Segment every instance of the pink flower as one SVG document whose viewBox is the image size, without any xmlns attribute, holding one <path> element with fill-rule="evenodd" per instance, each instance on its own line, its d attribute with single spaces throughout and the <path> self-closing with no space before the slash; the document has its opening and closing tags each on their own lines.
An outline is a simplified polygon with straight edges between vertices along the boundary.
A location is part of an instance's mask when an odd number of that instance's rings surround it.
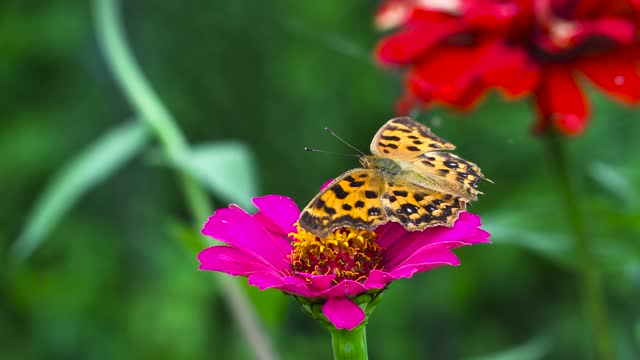
<svg viewBox="0 0 640 360">
<path fill-rule="evenodd" d="M 377 294 L 394 280 L 411 277 L 415 273 L 427 271 L 443 265 L 459 265 L 459 260 L 450 250 L 462 246 L 488 242 L 489 233 L 480 229 L 480 218 L 476 215 L 463 212 L 452 228 L 434 227 L 421 232 L 408 232 L 399 224 L 391 223 L 378 227 L 373 233 L 359 229 L 339 229 L 323 240 L 296 227 L 300 212 L 294 201 L 285 196 L 268 195 L 252 199 L 259 211 L 252 215 L 235 205 L 217 210 L 205 223 L 202 233 L 225 243 L 230 246 L 213 246 L 202 251 L 198 256 L 201 270 L 217 271 L 236 276 L 246 276 L 250 285 L 258 286 L 262 290 L 274 288 L 322 304 L 322 313 L 338 329 L 353 329 L 365 320 L 365 312 L 351 299 L 363 293 Z"/>
<path fill-rule="evenodd" d="M 640 99 L 640 77 L 638 69 L 640 62 L 640 2 L 636 0 L 484 0 L 480 1 L 460 0 L 386 0 L 376 15 L 376 26 L 384 29 L 400 27 L 400 31 L 387 37 L 380 42 L 376 51 L 377 60 L 386 65 L 407 67 L 406 93 L 397 106 L 399 113 L 407 113 L 414 105 L 439 103 L 468 110 L 491 88 L 499 90 L 507 99 L 533 94 L 538 114 L 537 130 L 557 129 L 567 134 L 580 134 L 586 126 L 589 113 L 589 104 L 580 79 L 587 79 L 608 95 L 627 104 L 637 104 Z"/>
</svg>

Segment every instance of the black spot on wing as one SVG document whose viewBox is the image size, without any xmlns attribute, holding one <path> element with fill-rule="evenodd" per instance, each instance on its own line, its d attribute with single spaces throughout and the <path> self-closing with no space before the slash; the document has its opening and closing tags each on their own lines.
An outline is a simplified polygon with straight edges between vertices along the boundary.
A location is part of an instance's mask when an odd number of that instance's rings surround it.
<svg viewBox="0 0 640 360">
<path fill-rule="evenodd" d="M 443 162 L 444 165 L 449 168 L 454 169 L 458 167 L 458 164 L 456 162 L 449 160 L 447 160 Z"/>
<path fill-rule="evenodd" d="M 343 210 L 348 211 L 352 210 L 352 206 L 348 204 L 343 204 L 342 207 Z"/>
<path fill-rule="evenodd" d="M 330 190 L 333 191 L 337 199 L 342 199 L 346 198 L 349 194 L 341 187 L 339 183 L 331 187 Z"/>
<path fill-rule="evenodd" d="M 362 208 L 366 205 L 365 204 L 363 201 L 359 200 L 355 202 L 354 206 L 357 208 Z"/>
<path fill-rule="evenodd" d="M 415 146 L 407 146 L 406 149 L 413 152 L 421 151 L 421 149 Z"/>
<path fill-rule="evenodd" d="M 408 215 L 416 213 L 419 211 L 419 207 L 413 204 L 405 203 L 407 204 L 402 204 L 398 210 L 396 212 L 400 214 L 404 214 Z"/>
<path fill-rule="evenodd" d="M 334 208 L 328 207 L 327 208 L 325 205 L 324 210 L 329 216 L 334 216 L 337 212 Z"/>
<path fill-rule="evenodd" d="M 393 143 L 386 143 L 380 142 L 379 141 L 378 146 L 385 148 L 397 149 L 398 147 L 398 145 Z"/>
<path fill-rule="evenodd" d="M 378 197 L 378 194 L 374 191 L 367 190 L 366 192 L 365 190 L 365 197 L 369 199 L 373 199 Z"/>
<path fill-rule="evenodd" d="M 362 187 L 360 186 L 364 185 L 364 181 L 354 181 L 350 183 L 349 186 L 355 188 Z"/>
<path fill-rule="evenodd" d="M 407 197 L 408 193 L 407 191 L 399 190 L 394 190 L 393 193 L 394 195 L 403 197 Z"/>
<path fill-rule="evenodd" d="M 383 135 L 380 137 L 382 140 L 393 141 L 399 141 L 400 139 L 400 137 L 396 136 L 387 136 Z"/>
<path fill-rule="evenodd" d="M 377 216 L 381 215 L 381 208 L 377 207 L 373 207 L 369 209 L 368 208 L 367 214 L 370 216 Z"/>
</svg>

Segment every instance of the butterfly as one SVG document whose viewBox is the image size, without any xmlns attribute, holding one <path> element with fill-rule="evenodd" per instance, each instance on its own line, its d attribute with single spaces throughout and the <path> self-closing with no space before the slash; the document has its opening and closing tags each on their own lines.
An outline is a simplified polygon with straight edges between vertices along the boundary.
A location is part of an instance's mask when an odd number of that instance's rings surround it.
<svg viewBox="0 0 640 360">
<path fill-rule="evenodd" d="M 301 228 L 322 238 L 337 229 L 345 227 L 366 229 L 372 232 L 376 227 L 391 221 L 399 223 L 409 232 L 440 225 L 451 227 L 461 211 L 465 211 L 467 203 L 477 200 L 477 195 L 481 194 L 476 188 L 477 181 L 485 178 L 477 165 L 447 151 L 455 149 L 453 144 L 433 134 L 428 127 L 408 117 L 399 117 L 390 120 L 381 127 L 372 140 L 370 147 L 372 155 L 361 155 L 360 162 L 363 167 L 350 170 L 339 176 L 320 191 L 301 212 L 298 223 Z"/>
</svg>

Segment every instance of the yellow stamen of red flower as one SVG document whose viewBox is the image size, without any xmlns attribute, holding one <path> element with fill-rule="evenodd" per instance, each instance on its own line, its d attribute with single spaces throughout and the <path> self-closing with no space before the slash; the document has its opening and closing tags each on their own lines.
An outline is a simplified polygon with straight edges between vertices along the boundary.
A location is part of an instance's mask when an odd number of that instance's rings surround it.
<svg viewBox="0 0 640 360">
<path fill-rule="evenodd" d="M 380 247 L 376 242 L 379 235 L 373 232 L 360 229 L 342 228 L 331 233 L 324 239 L 304 230 L 296 224 L 297 232 L 293 232 L 288 235 L 293 239 L 292 244 L 295 248 L 290 255 L 292 267 L 294 271 L 319 275 L 331 274 L 336 276 L 334 282 L 339 282 L 346 279 L 358 281 L 364 281 L 372 270 L 381 268 L 382 255 L 384 248 Z"/>
</svg>

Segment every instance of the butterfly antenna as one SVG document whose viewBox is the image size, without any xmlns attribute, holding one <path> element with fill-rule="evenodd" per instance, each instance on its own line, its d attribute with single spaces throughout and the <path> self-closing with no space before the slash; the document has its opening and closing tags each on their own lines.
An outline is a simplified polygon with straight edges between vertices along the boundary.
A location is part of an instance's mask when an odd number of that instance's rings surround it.
<svg viewBox="0 0 640 360">
<path fill-rule="evenodd" d="M 313 152 L 317 152 L 330 154 L 343 156 L 356 157 L 360 157 L 360 155 L 343 153 L 340 153 L 328 151 L 317 149 L 305 147 L 304 150 L 306 151 Z"/>
<path fill-rule="evenodd" d="M 336 134 L 333 130 L 327 127 L 324 130 L 336 138 L 344 144 L 353 149 L 363 156 L 367 156 L 362 151 L 358 149 L 354 146 L 349 143 Z"/>
</svg>

